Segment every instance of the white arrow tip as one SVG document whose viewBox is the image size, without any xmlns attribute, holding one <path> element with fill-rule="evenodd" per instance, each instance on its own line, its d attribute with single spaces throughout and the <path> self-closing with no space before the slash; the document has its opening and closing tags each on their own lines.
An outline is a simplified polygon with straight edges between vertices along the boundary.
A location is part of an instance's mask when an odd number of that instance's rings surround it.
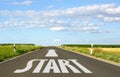
<svg viewBox="0 0 120 77">
<path fill-rule="evenodd" d="M 48 49 L 48 53 L 44 56 L 47 57 L 58 57 L 58 56 L 54 49 L 50 49 L 49 51 Z"/>
</svg>

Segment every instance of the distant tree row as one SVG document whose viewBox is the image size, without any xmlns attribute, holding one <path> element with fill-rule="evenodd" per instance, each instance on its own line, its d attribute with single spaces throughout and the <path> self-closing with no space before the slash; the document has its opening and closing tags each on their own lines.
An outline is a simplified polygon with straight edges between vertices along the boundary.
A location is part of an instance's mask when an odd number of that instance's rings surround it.
<svg viewBox="0 0 120 77">
<path fill-rule="evenodd" d="M 112 44 L 114 45 L 110 44 L 112 45 L 108 44 L 109 45 L 105 44 L 94 44 L 93 47 L 98 48 L 98 47 L 101 48 L 120 48 L 120 44 L 115 44 L 117 45 Z M 60 46 L 64 46 L 77 47 L 91 47 L 91 44 L 64 44 Z"/>
<path fill-rule="evenodd" d="M 4 44 L 0 44 L 0 46 L 12 45 L 15 45 L 12 43 L 2 43 Z M 34 46 L 36 44 L 14 44 L 17 45 L 30 45 Z"/>
</svg>

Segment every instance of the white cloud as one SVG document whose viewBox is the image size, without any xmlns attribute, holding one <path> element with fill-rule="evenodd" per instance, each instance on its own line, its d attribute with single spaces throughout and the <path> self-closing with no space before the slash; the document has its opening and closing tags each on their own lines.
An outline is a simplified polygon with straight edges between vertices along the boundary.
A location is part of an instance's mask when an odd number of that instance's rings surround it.
<svg viewBox="0 0 120 77">
<path fill-rule="evenodd" d="M 115 21 L 120 21 L 120 17 L 104 17 L 104 21 L 110 22 Z"/>
<path fill-rule="evenodd" d="M 108 21 L 111 20 L 111 22 L 114 21 L 120 21 L 119 19 L 120 17 L 120 6 L 116 7 L 118 6 L 115 6 L 115 4 L 103 4 L 101 5 L 94 5 L 82 6 L 73 8 L 69 8 L 64 10 L 60 10 L 50 11 L 44 13 L 45 16 L 62 16 L 72 18 L 78 18 L 82 20 L 83 18 L 83 20 L 86 19 L 102 19 L 103 21 L 107 21 L 108 19 Z M 106 19 L 107 17 L 107 20 Z"/>
<path fill-rule="evenodd" d="M 60 31 L 65 30 L 65 27 L 51 27 L 50 30 L 55 31 Z"/>
<path fill-rule="evenodd" d="M 93 5 L 83 6 L 71 8 L 66 9 L 62 10 L 43 11 L 28 10 L 26 11 L 14 11 L 4 10 L 0 10 L 0 15 L 1 17 L 5 17 L 5 20 L 1 22 L 0 23 L 0 28 L 1 30 L 4 29 L 16 27 L 17 28 L 27 28 L 40 27 L 44 27 L 48 28 L 53 31 L 61 31 L 65 30 L 67 31 L 71 31 L 94 32 L 108 32 L 108 30 L 104 30 L 100 28 L 105 24 L 101 24 L 101 23 L 110 22 L 120 22 L 120 6 L 116 6 L 115 4 L 103 4 L 101 5 Z M 30 5 L 33 2 L 28 0 L 23 2 L 17 3 L 14 4 Z M 95 23 L 94 20 L 97 21 L 101 22 L 99 23 Z M 87 19 L 87 23 L 86 21 Z"/>
<path fill-rule="evenodd" d="M 106 12 L 111 14 L 115 14 L 118 13 L 119 15 L 120 11 L 120 6 L 116 8 L 112 7 L 114 8 L 110 8 L 106 9 Z"/>
<path fill-rule="evenodd" d="M 26 0 L 22 2 L 19 2 L 15 1 L 17 2 L 13 2 L 10 4 L 17 5 L 24 5 L 28 6 L 33 3 L 31 2 L 33 1 L 27 0 Z"/>
</svg>

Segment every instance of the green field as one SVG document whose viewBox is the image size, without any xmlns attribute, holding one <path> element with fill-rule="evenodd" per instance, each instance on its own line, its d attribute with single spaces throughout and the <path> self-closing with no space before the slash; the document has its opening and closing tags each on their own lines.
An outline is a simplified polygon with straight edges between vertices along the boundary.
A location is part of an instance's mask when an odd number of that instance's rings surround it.
<svg viewBox="0 0 120 77">
<path fill-rule="evenodd" d="M 107 45 L 109 46 L 105 45 L 98 45 L 94 46 L 93 50 L 93 54 L 90 56 L 94 56 L 95 57 L 104 59 L 112 61 L 119 63 L 120 63 L 120 49 L 119 45 Z M 89 45 L 84 46 L 86 45 L 62 45 L 61 47 L 65 49 L 66 49 L 78 52 L 83 53 L 89 55 L 90 55 L 90 47 Z"/>
<path fill-rule="evenodd" d="M 5 61 L 3 60 L 11 58 L 15 56 L 17 56 L 28 52 L 38 49 L 43 47 L 41 46 L 36 46 L 33 44 L 17 44 L 16 47 L 16 52 L 14 52 L 14 49 L 13 44 L 0 44 L 0 61 Z"/>
</svg>

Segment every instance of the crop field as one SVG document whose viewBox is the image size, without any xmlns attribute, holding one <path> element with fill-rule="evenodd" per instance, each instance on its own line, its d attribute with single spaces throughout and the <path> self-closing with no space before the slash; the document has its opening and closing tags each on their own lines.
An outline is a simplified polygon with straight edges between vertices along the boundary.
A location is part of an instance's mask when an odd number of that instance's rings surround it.
<svg viewBox="0 0 120 77">
<path fill-rule="evenodd" d="M 93 49 L 93 54 L 90 56 L 94 56 L 95 57 L 104 59 L 112 61 L 119 63 L 120 63 L 120 49 L 119 45 L 108 45 L 110 46 L 104 45 L 105 46 L 100 45 L 98 46 L 95 47 L 95 45 Z M 89 55 L 90 55 L 90 46 L 89 48 L 87 44 L 87 46 L 82 45 L 84 46 L 80 45 L 81 46 L 76 45 L 78 46 L 70 45 L 71 46 L 68 45 L 64 46 L 66 45 L 62 46 L 64 45 L 60 46 L 65 49 L 66 49 L 78 52 L 83 53 Z"/>
<path fill-rule="evenodd" d="M 14 52 L 14 49 L 13 44 L 0 44 L 0 61 L 4 61 L 5 59 L 9 59 L 9 58 L 23 54 L 34 50 L 42 48 L 42 46 L 36 46 L 32 44 L 17 44 L 16 47 L 16 52 Z"/>
</svg>

